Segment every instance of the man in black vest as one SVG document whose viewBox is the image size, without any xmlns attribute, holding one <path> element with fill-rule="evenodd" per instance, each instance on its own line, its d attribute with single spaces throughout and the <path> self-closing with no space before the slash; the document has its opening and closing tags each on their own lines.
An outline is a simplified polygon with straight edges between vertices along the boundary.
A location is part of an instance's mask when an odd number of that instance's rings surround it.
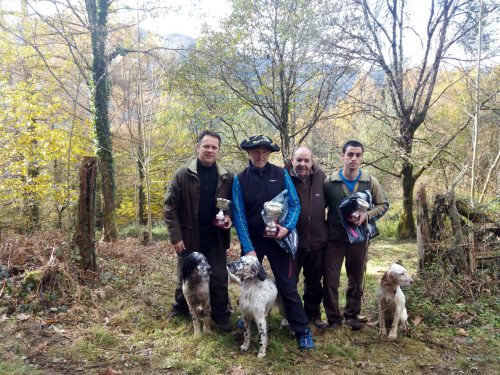
<svg viewBox="0 0 500 375">
<path fill-rule="evenodd" d="M 322 276 L 323 254 L 327 244 L 327 228 L 325 214 L 326 204 L 323 185 L 326 175 L 313 161 L 312 152 L 306 147 L 300 147 L 295 151 L 291 162 L 285 168 L 290 175 L 299 197 L 301 208 L 300 214 L 297 224 L 297 228 L 299 239 L 296 257 L 297 274 L 298 278 L 302 269 L 304 277 L 304 292 L 303 296 L 304 308 L 310 322 L 319 329 L 328 329 L 328 324 L 322 320 L 320 307 L 323 296 Z"/>
<path fill-rule="evenodd" d="M 175 174 L 164 199 L 164 216 L 168 228 L 170 240 L 178 256 L 177 269 L 177 284 L 175 292 L 175 302 L 172 308 L 171 316 L 189 316 L 188 306 L 182 292 L 181 275 L 182 257 L 197 250 L 205 255 L 212 270 L 210 280 L 210 298 L 212 310 L 212 318 L 218 329 L 224 332 L 231 332 L 229 317 L 228 305 L 229 301 L 228 291 L 227 257 L 226 252 L 230 244 L 230 228 L 232 224 L 230 217 L 226 214 L 224 220 L 226 226 L 222 229 L 211 224 L 217 213 L 216 198 L 230 199 L 233 177 L 222 165 L 216 162 L 219 154 L 221 138 L 218 133 L 205 130 L 200 135 L 196 146 L 197 156 L 189 165 L 179 169 Z"/>
<path fill-rule="evenodd" d="M 308 322 L 297 288 L 297 279 L 293 267 L 292 257 L 281 248 L 274 238 L 264 238 L 265 224 L 261 214 L 264 203 L 271 200 L 285 189 L 288 189 L 288 201 L 289 209 L 283 225 L 278 225 L 277 239 L 282 239 L 295 227 L 300 211 L 300 205 L 297 194 L 289 175 L 284 169 L 267 162 L 271 152 L 279 151 L 279 147 L 269 138 L 258 134 L 245 140 L 240 145 L 242 149 L 247 151 L 250 159 L 249 166 L 234 178 L 232 193 L 233 199 L 233 219 L 242 248 L 242 254 L 249 256 L 256 256 L 261 263 L 265 255 L 272 269 L 275 279 L 277 288 L 283 299 L 285 311 L 291 328 L 294 332 L 301 349 L 312 349 L 314 344 L 311 332 L 307 326 Z"/>
<path fill-rule="evenodd" d="M 389 207 L 389 203 L 379 182 L 365 170 L 359 170 L 363 159 L 364 147 L 359 141 L 349 141 L 343 146 L 342 153 L 343 168 L 333 173 L 327 177 L 324 183 L 326 200 L 328 207 L 328 243 L 324 256 L 323 265 L 324 289 L 323 302 L 329 325 L 334 328 L 342 325 L 342 317 L 340 313 L 338 291 L 340 280 L 340 273 L 344 259 L 348 282 L 344 315 L 347 324 L 354 330 L 360 330 L 363 325 L 358 318 L 361 308 L 361 300 L 363 293 L 363 281 L 366 263 L 369 241 L 350 244 L 346 230 L 342 224 L 338 208 L 343 199 L 359 191 L 370 190 L 374 207 L 365 212 L 361 211 L 347 219 L 354 225 L 359 226 L 364 225 L 368 220 L 377 219 L 383 216 Z"/>
</svg>

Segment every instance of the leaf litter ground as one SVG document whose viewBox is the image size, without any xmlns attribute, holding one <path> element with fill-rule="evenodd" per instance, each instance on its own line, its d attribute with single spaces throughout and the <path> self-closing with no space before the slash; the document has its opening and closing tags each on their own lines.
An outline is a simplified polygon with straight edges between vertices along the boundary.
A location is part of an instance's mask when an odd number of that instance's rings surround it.
<svg viewBox="0 0 500 375">
<path fill-rule="evenodd" d="M 255 329 L 249 352 L 239 353 L 243 335 L 236 327 L 237 311 L 232 315 L 233 331 L 228 334 L 215 333 L 194 336 L 190 321 L 168 317 L 175 287 L 175 257 L 172 247 L 165 242 L 156 242 L 144 247 L 133 239 L 120 240 L 112 244 L 98 243 L 97 248 L 99 271 L 95 273 L 81 273 L 67 243 L 59 234 L 27 238 L 18 236 L 3 239 L 0 256 L 0 297 L 0 374 L 231 374 L 235 375 L 258 374 L 497 374 L 499 369 L 499 347 L 498 296 L 492 293 L 487 300 L 486 311 L 479 314 L 465 302 L 441 311 L 432 296 L 422 295 L 406 290 L 411 327 L 394 342 L 379 338 L 377 327 L 369 325 L 359 332 L 353 332 L 345 327 L 324 332 L 315 331 L 316 350 L 301 353 L 287 329 L 280 328 L 280 317 L 274 309 L 270 321 L 270 343 L 267 356 L 264 360 L 257 360 L 258 341 Z M 414 275 L 417 249 L 414 244 L 378 239 L 370 248 L 362 313 L 373 323 L 377 315 L 375 296 L 378 283 L 383 273 L 391 263 L 400 260 Z M 239 254 L 238 243 L 234 242 L 227 255 L 234 260 Z M 236 309 L 238 287 L 230 286 L 231 302 Z M 341 289 L 345 289 L 346 282 L 343 274 Z"/>
</svg>

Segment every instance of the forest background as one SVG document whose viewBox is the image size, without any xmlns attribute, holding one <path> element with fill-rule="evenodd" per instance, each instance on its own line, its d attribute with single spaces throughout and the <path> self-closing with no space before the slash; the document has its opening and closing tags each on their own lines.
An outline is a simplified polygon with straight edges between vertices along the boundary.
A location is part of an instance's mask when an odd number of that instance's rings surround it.
<svg viewBox="0 0 500 375">
<path fill-rule="evenodd" d="M 221 17 L 185 19 L 185 3 L 193 13 L 202 12 L 207 3 L 151 0 L 0 0 L 0 373 L 178 373 L 217 374 L 284 373 L 346 374 L 415 373 L 450 374 L 499 373 L 499 284 L 499 84 L 498 3 L 490 0 L 230 0 Z M 377 316 L 376 291 L 382 272 L 393 262 L 401 259 L 416 281 L 406 292 L 411 329 L 394 342 L 385 342 L 370 325 L 356 336 L 349 329 L 315 333 L 317 349 L 309 353 L 298 352 L 286 331 L 278 329 L 279 316 L 271 316 L 271 345 L 266 361 L 255 361 L 254 352 L 237 355 L 242 333 L 191 335 L 191 324 L 168 316 L 175 283 L 175 257 L 163 219 L 163 197 L 175 171 L 194 158 L 197 135 L 206 128 L 222 134 L 221 162 L 237 173 L 248 161 L 239 144 L 246 136 L 262 133 L 272 137 L 282 148 L 270 160 L 281 166 L 298 146 L 308 146 L 327 174 L 339 167 L 341 147 L 348 139 L 359 139 L 366 147 L 364 166 L 382 182 L 392 207 L 377 225 L 382 235 L 370 247 L 363 311 L 367 320 Z M 178 20 L 195 23 L 196 37 L 158 32 Z M 90 157 L 97 160 L 97 175 L 83 174 Z M 227 258 L 239 257 L 239 245 L 235 235 Z M 232 300 L 238 299 L 238 290 L 230 289 Z"/>
<path fill-rule="evenodd" d="M 473 203 L 498 204 L 498 90 L 499 76 L 497 32 L 498 13 L 494 2 L 444 1 L 427 1 L 417 17 L 412 16 L 412 2 L 395 0 L 386 2 L 350 1 L 230 1 L 231 10 L 216 28 L 205 26 L 197 39 L 179 35 L 158 35 L 141 27 L 142 20 L 152 16 L 161 23 L 163 14 L 177 11 L 161 3 L 105 1 L 22 1 L 14 8 L 11 1 L 1 1 L 0 44 L 1 136 L 0 161 L 0 230 L 27 233 L 56 229 L 74 233 L 79 189 L 79 171 L 84 155 L 99 156 L 97 226 L 104 240 L 111 241 L 124 231 L 146 232 L 151 239 L 154 227 L 161 227 L 163 195 L 175 170 L 193 158 L 197 134 L 206 128 L 222 133 L 221 161 L 237 172 L 246 165 L 246 155 L 237 146 L 247 136 L 260 133 L 273 137 L 283 150 L 271 160 L 281 165 L 300 144 L 311 148 L 319 165 L 329 173 L 339 166 L 340 147 L 348 139 L 360 139 L 366 146 L 365 165 L 385 186 L 393 206 L 388 216 L 398 223 L 387 235 L 415 238 L 414 191 L 417 181 L 431 192 L 446 191 L 464 166 L 468 167 L 456 190 Z"/>
</svg>

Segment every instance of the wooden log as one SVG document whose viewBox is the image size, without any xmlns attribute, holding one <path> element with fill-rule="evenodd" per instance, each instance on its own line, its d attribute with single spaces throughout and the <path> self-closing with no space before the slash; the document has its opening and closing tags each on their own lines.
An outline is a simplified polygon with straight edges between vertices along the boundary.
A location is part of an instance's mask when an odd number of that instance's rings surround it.
<svg viewBox="0 0 500 375">
<path fill-rule="evenodd" d="M 417 213 L 417 238 L 418 260 L 418 273 L 435 260 L 435 248 L 432 243 L 431 232 L 431 228 L 429 218 L 429 210 L 426 195 L 425 185 L 421 185 L 417 193 L 416 205 Z"/>
<path fill-rule="evenodd" d="M 96 261 L 95 244 L 95 193 L 97 165 L 97 157 L 87 157 L 83 159 L 80 171 L 80 189 L 76 233 L 73 240 L 74 245 L 78 248 L 80 259 L 80 267 L 85 270 L 96 271 L 97 267 Z"/>
<path fill-rule="evenodd" d="M 479 206 L 473 207 L 467 202 L 462 199 L 456 199 L 456 206 L 459 214 L 465 217 L 474 223 L 496 223 L 497 219 L 493 217 L 494 215 L 493 213 L 488 211 L 484 209 L 484 207 Z"/>
</svg>

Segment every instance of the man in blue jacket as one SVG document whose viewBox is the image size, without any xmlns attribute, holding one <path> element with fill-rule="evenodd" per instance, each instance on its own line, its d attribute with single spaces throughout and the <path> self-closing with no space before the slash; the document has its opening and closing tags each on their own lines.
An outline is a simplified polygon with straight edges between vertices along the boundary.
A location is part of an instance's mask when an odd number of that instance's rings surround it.
<svg viewBox="0 0 500 375">
<path fill-rule="evenodd" d="M 303 307 L 297 288 L 297 280 L 292 261 L 291 255 L 285 252 L 273 238 L 264 237 L 265 224 L 261 214 L 264 203 L 271 200 L 285 189 L 288 189 L 288 200 L 289 210 L 283 225 L 277 225 L 278 230 L 276 238 L 281 239 L 295 228 L 300 212 L 300 203 L 294 186 L 288 173 L 282 168 L 267 162 L 271 152 L 279 151 L 279 147 L 268 137 L 261 135 L 256 135 L 244 140 L 239 147 L 248 152 L 249 160 L 249 166 L 238 174 L 234 179 L 232 191 L 233 201 L 233 220 L 242 248 L 242 254 L 249 256 L 256 256 L 261 263 L 265 255 L 272 269 L 278 290 L 283 299 L 285 310 L 290 327 L 293 331 L 301 349 L 312 349 L 314 344 L 310 330 L 307 325 L 308 319 Z"/>
</svg>

